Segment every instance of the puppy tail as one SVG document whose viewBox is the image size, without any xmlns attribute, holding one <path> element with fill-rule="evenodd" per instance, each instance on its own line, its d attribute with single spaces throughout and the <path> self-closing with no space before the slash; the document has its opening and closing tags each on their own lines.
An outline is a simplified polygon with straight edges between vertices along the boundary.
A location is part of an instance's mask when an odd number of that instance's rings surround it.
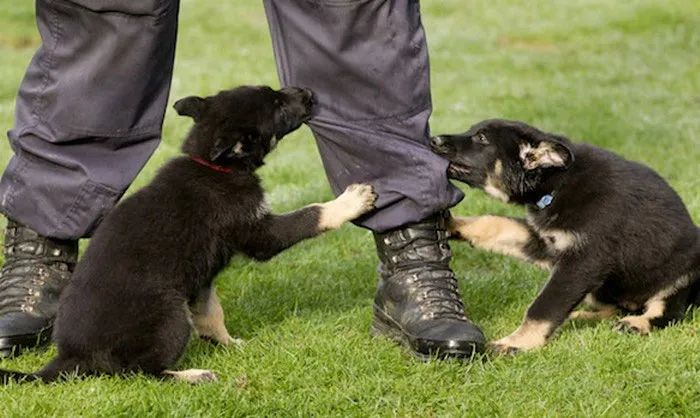
<svg viewBox="0 0 700 418">
<path fill-rule="evenodd" d="M 38 371 L 33 373 L 29 373 L 0 369 L 0 385 L 6 385 L 13 383 L 26 383 L 36 381 L 40 381 L 44 383 L 50 383 L 55 381 L 62 380 L 70 373 L 79 372 L 79 363 L 71 359 L 65 359 L 59 356 L 50 361 L 45 367 Z"/>
</svg>

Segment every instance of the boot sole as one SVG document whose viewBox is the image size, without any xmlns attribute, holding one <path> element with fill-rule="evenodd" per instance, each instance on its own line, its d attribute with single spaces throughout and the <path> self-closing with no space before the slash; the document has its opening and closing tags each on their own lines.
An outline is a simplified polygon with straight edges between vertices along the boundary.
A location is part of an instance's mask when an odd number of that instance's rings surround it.
<svg viewBox="0 0 700 418">
<path fill-rule="evenodd" d="M 467 360 L 471 360 L 475 354 L 482 351 L 482 347 L 477 343 L 471 344 L 468 349 L 454 349 L 439 347 L 435 342 L 422 340 L 408 333 L 393 319 L 375 305 L 374 308 L 374 318 L 370 330 L 371 335 L 377 337 L 386 337 L 409 349 L 412 355 L 422 361 L 429 361 L 437 358 L 443 360 L 450 359 Z"/>
<path fill-rule="evenodd" d="M 0 358 L 10 358 L 18 356 L 22 351 L 43 346 L 49 343 L 52 331 L 52 327 L 41 329 L 38 333 L 3 337 L 0 338 Z"/>
</svg>

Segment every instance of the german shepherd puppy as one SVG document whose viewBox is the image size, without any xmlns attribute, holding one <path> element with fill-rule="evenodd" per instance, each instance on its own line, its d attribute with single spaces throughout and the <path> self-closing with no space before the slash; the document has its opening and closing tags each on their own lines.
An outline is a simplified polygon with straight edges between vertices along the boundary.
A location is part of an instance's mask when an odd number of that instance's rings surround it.
<svg viewBox="0 0 700 418">
<path fill-rule="evenodd" d="M 351 185 L 334 201 L 311 205 L 291 213 L 280 215 L 271 214 L 265 203 L 263 191 L 255 171 L 282 137 L 300 127 L 312 114 L 312 93 L 305 89 L 290 87 L 276 91 L 268 87 L 243 86 L 207 98 L 189 97 L 177 101 L 174 106 L 178 113 L 192 118 L 195 122 L 181 148 L 185 154 L 168 162 L 150 184 L 122 202 L 108 214 L 96 232 L 61 297 L 53 338 L 58 348 L 58 355 L 42 369 L 32 374 L 0 371 L 1 380 L 39 380 L 50 383 L 73 371 L 79 375 L 118 374 L 139 371 L 149 375 L 176 378 L 192 383 L 216 379 L 216 374 L 206 370 L 172 371 L 185 350 L 193 327 L 198 334 L 224 345 L 234 343 L 224 324 L 224 316 L 212 282 L 217 273 L 238 253 L 260 260 L 267 260 L 294 244 L 340 226 L 372 209 L 375 196 L 369 185 Z"/>
<path fill-rule="evenodd" d="M 604 318 L 614 316 L 619 310 L 627 314 L 616 325 L 617 329 L 646 334 L 654 327 L 663 327 L 671 322 L 682 319 L 688 306 L 697 295 L 700 285 L 700 233 L 679 196 L 659 175 L 649 168 L 590 145 L 573 143 L 563 136 L 546 133 L 524 123 L 504 120 L 487 120 L 474 125 L 464 134 L 436 136 L 432 140 L 432 150 L 450 160 L 448 175 L 503 201 L 527 206 L 527 218 L 521 219 L 493 216 L 459 217 L 451 219 L 450 230 L 454 237 L 470 242 L 474 246 L 526 260 L 552 271 L 548 282 L 527 311 L 522 325 L 514 332 L 491 345 L 498 352 L 513 352 L 540 347 L 567 318 Z M 584 299 L 592 310 L 572 311 Z"/>
</svg>

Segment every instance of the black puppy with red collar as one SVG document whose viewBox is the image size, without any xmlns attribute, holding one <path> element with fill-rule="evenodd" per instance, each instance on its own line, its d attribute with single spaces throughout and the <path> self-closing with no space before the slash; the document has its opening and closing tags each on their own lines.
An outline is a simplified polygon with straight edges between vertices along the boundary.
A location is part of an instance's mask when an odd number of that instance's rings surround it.
<svg viewBox="0 0 700 418">
<path fill-rule="evenodd" d="M 271 215 L 265 203 L 263 190 L 255 171 L 283 136 L 296 129 L 312 115 L 312 93 L 306 89 L 288 88 L 276 91 L 268 87 L 238 87 L 207 98 L 189 97 L 175 103 L 177 113 L 193 118 L 194 124 L 182 147 L 186 156 L 177 157 L 166 164 L 150 184 L 119 204 L 101 223 L 61 297 L 53 338 L 58 347 L 58 355 L 42 369 L 32 374 L 0 370 L 1 381 L 20 380 L 54 381 L 73 371 L 80 375 L 140 372 L 159 377 L 173 377 L 193 383 L 216 379 L 216 375 L 207 370 L 172 371 L 173 367 L 184 352 L 194 326 L 199 335 L 223 344 L 235 343 L 225 327 L 223 312 L 213 286 L 213 279 L 235 254 L 240 253 L 258 260 L 266 260 L 298 242 L 335 228 L 371 210 L 376 197 L 369 185 L 352 185 L 334 201 L 312 205 L 284 215 Z"/>
</svg>

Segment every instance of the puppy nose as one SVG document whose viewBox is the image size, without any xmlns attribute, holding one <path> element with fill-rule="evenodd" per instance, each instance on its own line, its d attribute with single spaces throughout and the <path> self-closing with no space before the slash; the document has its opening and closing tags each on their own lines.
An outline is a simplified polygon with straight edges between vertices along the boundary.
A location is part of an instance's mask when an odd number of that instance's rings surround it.
<svg viewBox="0 0 700 418">
<path fill-rule="evenodd" d="M 431 145 L 434 147 L 441 147 L 445 142 L 444 138 L 441 136 L 435 136 L 431 137 Z"/>
<path fill-rule="evenodd" d="M 315 104 L 315 99 L 313 91 L 309 89 L 303 87 L 302 91 L 304 96 L 304 99 L 305 103 L 314 104 Z"/>
</svg>

